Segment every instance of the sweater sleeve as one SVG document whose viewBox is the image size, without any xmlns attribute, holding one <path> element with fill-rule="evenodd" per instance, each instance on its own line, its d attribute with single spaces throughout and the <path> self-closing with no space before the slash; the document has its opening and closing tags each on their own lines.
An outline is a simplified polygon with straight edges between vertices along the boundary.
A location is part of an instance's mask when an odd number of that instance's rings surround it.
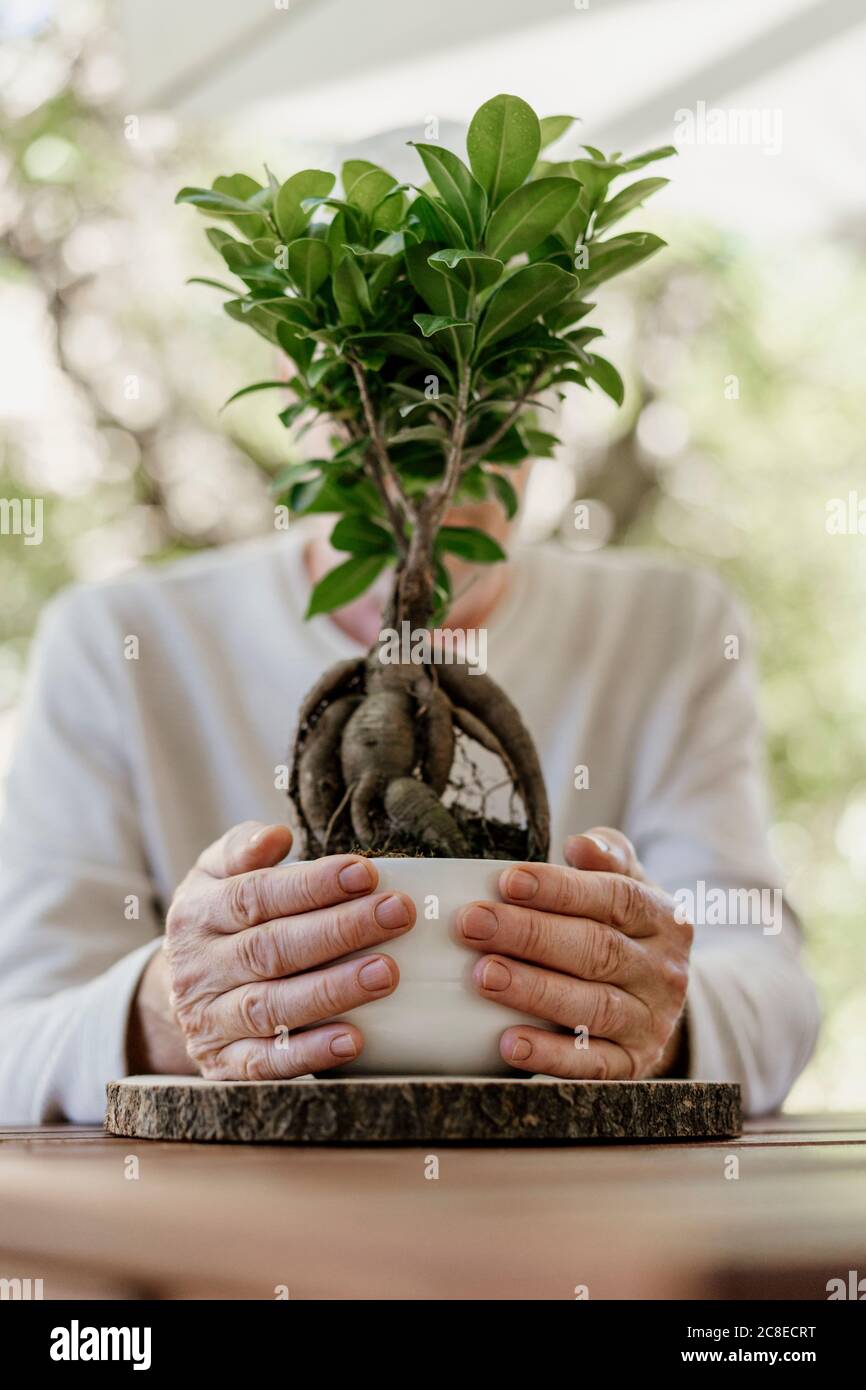
<svg viewBox="0 0 866 1390">
<path fill-rule="evenodd" d="M 161 943 L 159 920 L 139 829 L 123 724 L 124 641 L 95 592 L 83 588 L 67 594 L 47 607 L 37 635 L 21 725 L 6 789 L 5 809 L 0 826 L 0 1123 L 35 1123 L 63 1119 L 82 1123 L 102 1120 L 106 1082 L 126 1073 L 126 1026 L 131 1001 L 146 962 Z"/>
<path fill-rule="evenodd" d="M 718 582 L 703 576 L 692 580 L 692 601 L 668 678 L 647 710 L 641 750 L 631 789 L 625 829 L 634 842 L 649 877 L 675 896 L 679 907 L 696 924 L 687 1006 L 691 1078 L 740 1082 L 747 1113 L 763 1114 L 779 1106 L 813 1051 L 820 1020 L 815 992 L 800 958 L 800 925 L 782 897 L 779 873 L 768 846 L 762 745 L 749 634 L 744 616 Z"/>
</svg>

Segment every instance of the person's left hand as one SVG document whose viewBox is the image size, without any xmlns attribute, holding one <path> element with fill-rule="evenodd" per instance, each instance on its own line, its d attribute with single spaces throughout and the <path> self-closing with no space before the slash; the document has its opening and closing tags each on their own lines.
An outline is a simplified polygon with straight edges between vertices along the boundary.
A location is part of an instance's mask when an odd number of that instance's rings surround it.
<svg viewBox="0 0 866 1390">
<path fill-rule="evenodd" d="M 564 853 L 569 867 L 530 862 L 503 872 L 499 885 L 504 902 L 475 902 L 462 909 L 456 928 L 460 942 L 484 953 L 473 970 L 473 981 L 482 996 L 557 1025 L 566 1032 L 516 1025 L 505 1030 L 499 1043 L 502 1058 L 517 1069 L 564 1078 L 627 1079 L 665 1075 L 678 1053 L 693 928 L 676 917 L 672 898 L 647 882 L 631 842 L 618 831 L 602 828 L 568 839 Z"/>
</svg>

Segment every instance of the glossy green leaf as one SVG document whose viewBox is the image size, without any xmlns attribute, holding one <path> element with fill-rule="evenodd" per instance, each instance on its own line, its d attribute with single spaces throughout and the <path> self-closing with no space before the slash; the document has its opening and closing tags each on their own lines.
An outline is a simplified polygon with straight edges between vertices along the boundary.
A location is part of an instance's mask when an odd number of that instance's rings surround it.
<svg viewBox="0 0 866 1390">
<path fill-rule="evenodd" d="M 425 338 L 441 337 L 453 357 L 460 362 L 465 361 L 472 349 L 475 333 L 474 322 L 456 319 L 446 315 L 435 315 L 415 314 L 414 319 Z"/>
<path fill-rule="evenodd" d="M 353 255 L 349 252 L 340 263 L 332 278 L 332 289 L 340 320 L 343 324 L 351 326 L 363 326 L 366 317 L 371 311 L 368 289 L 363 275 Z"/>
<path fill-rule="evenodd" d="M 473 563 L 496 563 L 506 559 L 506 555 L 499 543 L 482 531 L 472 527 L 444 526 L 439 529 L 435 547 L 442 552 L 454 554 Z"/>
<path fill-rule="evenodd" d="M 650 233 L 627 233 L 601 242 L 593 242 L 589 249 L 589 267 L 580 273 L 580 285 L 582 293 L 641 262 L 666 245 L 662 239 Z"/>
<path fill-rule="evenodd" d="M 519 509 L 519 501 L 518 494 L 509 480 L 502 474 L 494 470 L 484 470 L 488 487 L 502 506 L 508 519 L 513 519 Z"/>
<path fill-rule="evenodd" d="M 467 150 L 472 172 L 487 193 L 490 207 L 495 208 L 503 198 L 523 183 L 535 163 L 541 144 L 541 130 L 537 115 L 525 101 L 513 95 L 500 94 L 482 105 L 472 118 L 467 137 Z"/>
<path fill-rule="evenodd" d="M 331 612 L 348 604 L 365 592 L 376 579 L 389 560 L 387 555 L 360 555 L 353 556 L 328 573 L 316 584 L 309 601 L 306 617 L 310 618 L 318 614 Z"/>
<path fill-rule="evenodd" d="M 317 170 L 304 170 L 292 176 L 282 184 L 274 201 L 274 217 L 281 236 L 286 243 L 301 235 L 309 220 L 309 215 L 301 206 L 302 201 L 311 198 L 325 198 L 330 194 L 335 182 L 335 176 L 325 171 Z"/>
<path fill-rule="evenodd" d="M 446 148 L 437 145 L 409 142 L 415 146 L 431 179 L 449 212 L 460 225 L 470 242 L 478 243 L 481 239 L 487 214 L 487 197 L 484 190 L 462 160 Z"/>
<path fill-rule="evenodd" d="M 488 288 L 500 278 L 504 269 L 503 261 L 479 252 L 455 248 L 446 248 L 434 252 L 428 256 L 428 262 L 431 267 L 457 281 L 465 289 L 474 294 Z"/>
<path fill-rule="evenodd" d="M 434 314 L 444 315 L 461 319 L 466 311 L 467 293 L 463 287 L 445 272 L 445 266 L 440 270 L 431 264 L 431 255 L 436 249 L 436 242 L 426 241 L 409 246 L 405 249 L 404 256 L 410 282 Z"/>
<path fill-rule="evenodd" d="M 310 238 L 301 238 L 290 243 L 288 250 L 288 265 L 289 273 L 303 296 L 310 299 L 327 279 L 331 269 L 331 257 L 327 246 L 321 240 Z"/>
<path fill-rule="evenodd" d="M 624 397 L 624 386 L 621 376 L 615 367 L 603 357 L 587 354 L 587 364 L 585 368 L 585 374 L 595 382 L 618 405 L 622 405 Z"/>
<path fill-rule="evenodd" d="M 354 555 L 389 555 L 395 553 L 395 542 L 391 534 L 374 520 L 360 513 L 345 516 L 335 525 L 330 536 L 330 543 L 335 549 L 349 552 Z"/>
<path fill-rule="evenodd" d="M 247 386 L 240 389 L 231 395 L 220 409 L 224 409 L 229 405 L 240 398 L 249 394 L 270 389 L 280 389 L 285 390 L 288 382 L 284 381 L 268 381 L 258 382 Z"/>
<path fill-rule="evenodd" d="M 644 167 L 649 163 L 678 155 L 678 150 L 674 145 L 661 146 L 625 161 L 621 165 L 622 170 L 626 172 L 632 172 Z"/>
<path fill-rule="evenodd" d="M 596 214 L 595 227 L 596 232 L 618 220 L 637 207 L 644 203 L 646 199 L 669 183 L 668 178 L 650 178 L 639 180 L 620 191 L 617 195 L 603 204 Z"/>
<path fill-rule="evenodd" d="M 488 346 L 501 338 L 512 335 L 531 322 L 548 308 L 571 293 L 578 286 L 576 277 L 551 264 L 541 263 L 522 268 L 496 288 L 490 297 L 478 335 L 478 348 Z"/>
<path fill-rule="evenodd" d="M 554 115 L 541 118 L 540 125 L 540 148 L 544 149 L 565 134 L 579 118 L 567 115 Z"/>
<path fill-rule="evenodd" d="M 577 202 L 581 192 L 581 185 L 572 178 L 547 178 L 533 181 L 516 190 L 503 200 L 490 219 L 485 238 L 486 251 L 494 257 L 506 262 L 511 256 L 528 250 L 546 238 L 568 214 Z"/>
</svg>

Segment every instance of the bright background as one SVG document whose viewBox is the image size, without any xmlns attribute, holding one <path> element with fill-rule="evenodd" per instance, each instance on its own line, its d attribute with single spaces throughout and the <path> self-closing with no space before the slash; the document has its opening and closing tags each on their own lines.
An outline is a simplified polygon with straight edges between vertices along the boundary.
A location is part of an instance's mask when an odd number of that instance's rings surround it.
<svg viewBox="0 0 866 1390">
<path fill-rule="evenodd" d="M 638 217 L 672 248 L 598 297 L 611 357 L 625 369 L 629 393 L 623 410 L 583 393 L 567 407 L 560 457 L 537 466 L 524 525 L 530 537 L 560 534 L 564 543 L 646 545 L 717 568 L 751 608 L 759 640 L 763 707 L 775 804 L 774 845 L 785 869 L 788 894 L 801 914 L 827 1017 L 819 1052 L 787 1104 L 789 1109 L 866 1107 L 866 537 L 827 532 L 832 499 L 864 500 L 866 283 L 864 202 L 866 15 L 862 0 L 726 0 L 495 0 L 367 0 L 122 0 L 7 0 L 0 19 L 0 498 L 44 497 L 46 540 L 40 547 L 0 534 L 0 762 L 9 748 L 32 628 L 47 597 L 70 580 L 109 577 L 137 563 L 262 532 L 272 523 L 267 480 L 296 447 L 261 396 L 216 414 L 234 388 L 272 372 L 267 344 L 237 332 L 208 291 L 182 282 L 212 265 L 196 213 L 171 206 L 175 190 L 239 168 L 258 176 L 265 160 L 283 177 L 300 165 L 364 153 L 402 174 L 414 171 L 405 139 L 421 139 L 432 117 L 449 144 L 479 103 L 500 90 L 519 92 L 542 113 L 582 115 L 579 139 L 629 153 L 677 138 L 676 111 L 707 109 L 756 112 L 768 138 L 682 145 L 669 188 Z M 591 534 L 578 537 L 572 527 L 573 499 L 593 498 Z"/>
</svg>

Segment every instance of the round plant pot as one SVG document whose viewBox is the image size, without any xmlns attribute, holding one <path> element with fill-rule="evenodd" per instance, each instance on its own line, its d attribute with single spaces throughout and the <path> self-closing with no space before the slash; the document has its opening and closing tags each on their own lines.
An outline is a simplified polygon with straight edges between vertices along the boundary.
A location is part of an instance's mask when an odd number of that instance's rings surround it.
<svg viewBox="0 0 866 1390">
<path fill-rule="evenodd" d="M 401 892 L 413 898 L 418 913 L 412 930 L 378 949 L 395 960 L 400 970 L 400 982 L 392 995 L 341 1015 L 357 1024 L 364 1036 L 364 1048 L 357 1060 L 341 1070 L 354 1075 L 423 1075 L 518 1076 L 524 1074 L 508 1065 L 500 1055 L 499 1040 L 504 1029 L 513 1024 L 544 1026 L 539 1020 L 516 1012 L 479 995 L 470 975 L 481 953 L 461 945 L 451 932 L 458 910 L 473 900 L 500 900 L 498 881 L 503 871 L 511 866 L 508 861 L 435 858 L 383 858 L 374 859 L 379 875 L 379 890 Z"/>
</svg>

